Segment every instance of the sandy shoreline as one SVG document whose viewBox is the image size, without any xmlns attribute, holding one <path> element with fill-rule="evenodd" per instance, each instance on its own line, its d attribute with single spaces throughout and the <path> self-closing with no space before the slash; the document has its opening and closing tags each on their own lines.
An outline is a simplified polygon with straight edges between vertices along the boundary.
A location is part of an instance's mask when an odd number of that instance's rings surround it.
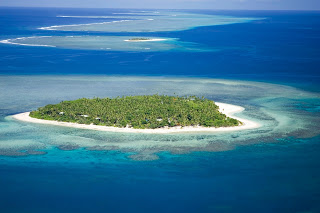
<svg viewBox="0 0 320 213">
<path fill-rule="evenodd" d="M 210 127 L 203 127 L 199 126 L 195 127 L 176 127 L 152 129 L 143 129 L 123 128 L 103 126 L 94 125 L 92 124 L 90 125 L 73 123 L 54 121 L 38 119 L 30 117 L 28 112 L 17 114 L 12 116 L 14 119 L 27 122 L 52 125 L 70 127 L 84 129 L 103 131 L 119 132 L 134 133 L 171 133 L 194 132 L 223 132 L 236 131 L 248 129 L 252 129 L 260 127 L 260 124 L 252 121 L 234 116 L 233 114 L 238 113 L 244 110 L 244 107 L 228 104 L 215 102 L 215 104 L 219 106 L 219 111 L 225 114 L 229 117 L 242 121 L 243 125 L 234 127 L 222 127 L 218 128 Z"/>
<path fill-rule="evenodd" d="M 142 42 L 157 41 L 164 41 L 168 39 L 147 39 L 145 40 L 125 40 L 123 41 L 130 42 Z"/>
</svg>

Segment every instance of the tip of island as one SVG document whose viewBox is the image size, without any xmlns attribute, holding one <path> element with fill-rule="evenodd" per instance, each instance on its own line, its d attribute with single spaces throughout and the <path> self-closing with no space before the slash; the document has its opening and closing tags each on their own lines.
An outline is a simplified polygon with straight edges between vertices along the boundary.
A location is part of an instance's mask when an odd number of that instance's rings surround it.
<svg viewBox="0 0 320 213">
<path fill-rule="evenodd" d="M 256 128 L 260 125 L 252 121 L 233 116 L 233 114 L 243 111 L 244 107 L 222 103 L 217 103 L 211 100 L 194 96 L 182 97 L 177 96 L 155 95 L 146 95 L 142 96 L 131 96 L 112 98 L 97 98 L 89 99 L 85 98 L 69 101 L 63 101 L 58 104 L 50 104 L 31 112 L 21 113 L 12 117 L 22 121 L 71 127 L 104 131 L 141 133 L 166 133 L 189 132 L 208 132 L 231 131 Z"/>
</svg>

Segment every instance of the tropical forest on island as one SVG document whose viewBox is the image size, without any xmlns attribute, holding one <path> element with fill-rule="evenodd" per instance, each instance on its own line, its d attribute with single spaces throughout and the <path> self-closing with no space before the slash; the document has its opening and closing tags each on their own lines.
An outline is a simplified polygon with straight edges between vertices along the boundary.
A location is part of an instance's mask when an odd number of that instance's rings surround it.
<svg viewBox="0 0 320 213">
<path fill-rule="evenodd" d="M 192 96 L 184 97 L 160 95 L 146 95 L 142 96 L 128 96 L 113 98 L 95 98 L 91 99 L 85 98 L 69 101 L 63 101 L 58 104 L 50 104 L 31 112 L 30 117 L 41 119 L 84 124 L 91 124 L 104 126 L 125 127 L 140 129 L 152 129 L 164 127 L 187 126 L 224 127 L 237 126 L 242 123 L 238 120 L 228 117 L 219 111 L 219 107 L 211 100 Z"/>
</svg>

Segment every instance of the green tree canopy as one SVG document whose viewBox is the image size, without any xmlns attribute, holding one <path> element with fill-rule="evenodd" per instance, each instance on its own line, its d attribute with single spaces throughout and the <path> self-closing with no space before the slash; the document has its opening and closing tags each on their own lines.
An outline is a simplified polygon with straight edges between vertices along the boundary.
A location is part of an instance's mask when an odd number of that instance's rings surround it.
<svg viewBox="0 0 320 213">
<path fill-rule="evenodd" d="M 71 122 L 83 124 L 92 124 L 105 126 L 126 127 L 130 127 L 142 129 L 153 129 L 167 126 L 171 127 L 178 126 L 193 126 L 220 127 L 237 126 L 241 123 L 236 119 L 230 118 L 218 111 L 219 107 L 212 101 L 204 98 L 200 98 L 193 96 L 185 97 L 157 95 L 131 96 L 112 98 L 96 98 L 90 99 L 84 98 L 71 101 L 63 101 L 57 105 L 50 104 L 31 112 L 30 116 L 34 118 L 67 122 Z"/>
</svg>

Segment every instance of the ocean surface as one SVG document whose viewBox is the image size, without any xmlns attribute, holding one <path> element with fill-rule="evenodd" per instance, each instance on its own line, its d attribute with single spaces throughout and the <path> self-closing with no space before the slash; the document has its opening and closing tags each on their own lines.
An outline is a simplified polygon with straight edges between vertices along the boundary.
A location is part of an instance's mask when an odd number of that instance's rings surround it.
<svg viewBox="0 0 320 213">
<path fill-rule="evenodd" d="M 320 12 L 286 11 L 236 11 L 180 10 L 83 9 L 30 8 L 0 8 L 0 213 L 81 212 L 222 212 L 284 212 L 293 213 L 320 212 Z M 143 94 L 192 95 L 203 96 L 212 100 L 243 106 L 247 109 L 237 116 L 260 122 L 261 128 L 228 133 L 197 133 L 160 135 L 102 132 L 28 123 L 14 120 L 11 115 L 36 109 L 45 105 L 85 97 L 112 97 Z M 124 41 L 133 38 L 155 38 L 159 41 L 137 42 Z"/>
</svg>

